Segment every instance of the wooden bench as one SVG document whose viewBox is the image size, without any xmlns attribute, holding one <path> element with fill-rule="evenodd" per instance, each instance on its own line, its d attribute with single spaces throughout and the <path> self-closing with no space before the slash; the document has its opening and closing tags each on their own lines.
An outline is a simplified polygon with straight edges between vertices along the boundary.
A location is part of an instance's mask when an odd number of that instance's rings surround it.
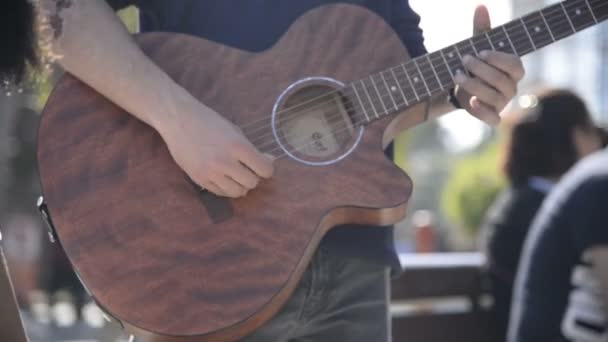
<svg viewBox="0 0 608 342">
<path fill-rule="evenodd" d="M 393 342 L 492 342 L 492 332 L 489 327 L 489 318 L 491 307 L 491 301 L 483 285 L 482 268 L 484 261 L 483 255 L 476 253 L 443 253 L 441 254 L 415 254 L 401 255 L 400 259 L 405 270 L 401 276 L 392 281 L 392 299 L 391 310 L 393 322 Z"/>
</svg>

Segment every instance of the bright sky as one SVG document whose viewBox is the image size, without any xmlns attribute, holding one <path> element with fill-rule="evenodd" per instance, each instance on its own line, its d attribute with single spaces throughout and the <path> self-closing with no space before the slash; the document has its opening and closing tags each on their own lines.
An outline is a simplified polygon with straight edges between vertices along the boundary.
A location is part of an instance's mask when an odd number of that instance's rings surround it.
<svg viewBox="0 0 608 342">
<path fill-rule="evenodd" d="M 493 25 L 502 24 L 511 19 L 511 7 L 510 0 L 410 0 L 410 4 L 422 18 L 421 25 L 425 35 L 427 50 L 433 51 L 457 42 L 472 35 L 473 15 L 476 5 L 485 4 L 489 9 Z M 461 110 L 438 119 L 442 126 L 450 133 L 446 138 L 449 146 L 456 146 L 457 150 L 472 147 L 479 143 L 483 136 L 485 125 Z"/>
</svg>

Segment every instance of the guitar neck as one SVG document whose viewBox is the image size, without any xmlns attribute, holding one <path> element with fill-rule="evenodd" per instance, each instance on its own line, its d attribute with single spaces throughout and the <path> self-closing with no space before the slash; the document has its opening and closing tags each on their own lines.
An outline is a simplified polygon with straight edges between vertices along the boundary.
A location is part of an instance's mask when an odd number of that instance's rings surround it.
<svg viewBox="0 0 608 342">
<path fill-rule="evenodd" d="M 409 61 L 351 83 L 344 88 L 345 93 L 354 101 L 353 114 L 358 122 L 368 123 L 388 115 L 400 112 L 414 104 L 419 103 L 439 94 L 445 93 L 455 86 L 454 77 L 457 72 L 465 70 L 462 63 L 462 57 L 466 55 L 478 55 L 481 51 L 490 50 L 523 56 L 598 24 L 608 18 L 608 0 L 568 0 L 552 5 L 509 22 L 503 25 L 435 52 L 418 57 Z"/>
</svg>

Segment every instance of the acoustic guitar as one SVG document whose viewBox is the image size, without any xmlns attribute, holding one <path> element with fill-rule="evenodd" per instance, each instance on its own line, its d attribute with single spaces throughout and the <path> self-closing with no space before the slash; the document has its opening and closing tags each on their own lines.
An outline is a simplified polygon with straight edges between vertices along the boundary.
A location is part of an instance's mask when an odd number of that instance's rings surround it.
<svg viewBox="0 0 608 342">
<path fill-rule="evenodd" d="M 322 237 L 334 226 L 347 223 L 389 225 L 403 219 L 412 187 L 409 177 L 384 156 L 383 147 L 394 135 L 396 118 L 406 116 L 399 126 L 414 126 L 424 121 L 428 100 L 454 88 L 453 75 L 462 68 L 461 57 L 488 49 L 522 56 L 608 19 L 608 0 L 571 0 L 558 3 L 436 52 L 411 59 L 401 40 L 383 19 L 358 5 L 335 4 L 318 7 L 301 16 L 272 48 L 259 53 L 251 53 L 186 35 L 166 33 L 147 33 L 135 37 L 142 48 L 164 71 L 199 99 L 236 124 L 259 150 L 276 156 L 275 175 L 245 197 L 236 200 L 217 197 L 193 184 L 174 162 L 158 133 L 68 74 L 57 85 L 44 110 L 39 131 L 38 159 L 43 193 L 59 239 L 75 269 L 98 304 L 128 330 L 157 341 L 234 341 L 246 336 L 272 317 L 292 294 Z"/>
</svg>

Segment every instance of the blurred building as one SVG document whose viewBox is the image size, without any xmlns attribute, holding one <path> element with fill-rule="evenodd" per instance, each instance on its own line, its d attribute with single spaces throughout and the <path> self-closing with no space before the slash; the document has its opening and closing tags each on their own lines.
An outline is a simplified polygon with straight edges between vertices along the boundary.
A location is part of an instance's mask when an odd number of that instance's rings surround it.
<svg viewBox="0 0 608 342">
<path fill-rule="evenodd" d="M 608 60 L 608 26 L 603 24 L 592 28 L 588 29 L 573 36 L 543 49 L 524 58 L 527 74 L 521 89 L 523 91 L 529 90 L 535 87 L 546 85 L 568 87 L 580 94 L 588 103 L 597 120 L 604 124 L 608 124 L 608 64 L 604 61 Z M 512 0 L 513 13 L 515 17 L 519 17 L 553 3 L 557 0 Z"/>
</svg>

